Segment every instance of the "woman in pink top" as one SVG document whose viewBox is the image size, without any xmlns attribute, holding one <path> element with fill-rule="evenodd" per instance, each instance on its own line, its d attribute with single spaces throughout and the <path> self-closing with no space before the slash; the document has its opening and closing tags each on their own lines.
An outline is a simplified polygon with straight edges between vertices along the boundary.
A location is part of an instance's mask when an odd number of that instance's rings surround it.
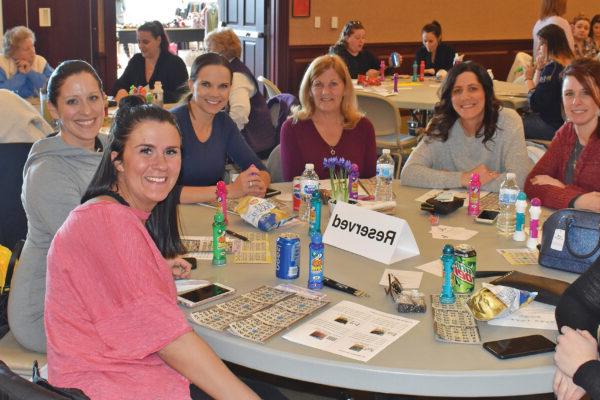
<svg viewBox="0 0 600 400">
<path fill-rule="evenodd" d="M 375 175 L 375 167 L 377 158 L 374 128 L 370 121 L 357 110 L 357 102 L 349 72 L 344 61 L 337 55 L 326 55 L 317 58 L 310 64 L 302 81 L 299 95 L 301 106 L 294 110 L 292 118 L 287 120 L 283 125 L 280 133 L 282 172 L 285 180 L 290 181 L 296 176 L 301 175 L 304 169 L 305 163 L 313 163 L 317 174 L 322 179 L 329 178 L 328 172 L 323 166 L 323 159 L 332 156 L 343 157 L 359 165 L 360 178 L 369 178 Z"/>
<path fill-rule="evenodd" d="M 110 143 L 105 149 L 101 163 L 83 199 L 85 203 L 74 210 L 57 233 L 49 249 L 45 321 L 48 343 L 49 380 L 55 385 L 81 388 L 92 399 L 190 399 L 190 381 L 214 398 L 257 399 L 256 395 L 244 384 L 234 376 L 204 341 L 192 331 L 176 302 L 176 293 L 171 266 L 165 259 L 171 259 L 184 252 L 179 237 L 176 210 L 178 194 L 173 189 L 179 175 L 181 163 L 181 137 L 171 114 L 157 107 L 142 105 L 119 109 L 111 130 Z"/>
</svg>

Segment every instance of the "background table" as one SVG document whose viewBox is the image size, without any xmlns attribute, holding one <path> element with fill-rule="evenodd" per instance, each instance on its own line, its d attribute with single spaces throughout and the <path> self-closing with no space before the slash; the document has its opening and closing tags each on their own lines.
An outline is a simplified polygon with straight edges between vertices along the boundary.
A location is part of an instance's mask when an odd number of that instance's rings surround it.
<svg viewBox="0 0 600 400">
<path fill-rule="evenodd" d="M 414 328 L 368 362 L 364 363 L 287 341 L 279 334 L 262 345 L 238 338 L 228 333 L 218 332 L 193 324 L 195 329 L 223 359 L 250 368 L 285 377 L 334 386 L 377 392 L 450 397 L 467 396 L 509 396 L 552 392 L 553 354 L 544 354 L 509 360 L 498 360 L 479 345 L 447 344 L 436 341 L 433 334 L 431 309 L 428 294 L 440 292 L 441 278 L 424 272 L 420 289 L 426 294 L 428 309 L 425 314 L 402 314 L 420 321 Z M 348 300 L 389 313 L 396 313 L 394 305 L 378 283 L 383 271 L 388 266 L 327 245 L 325 251 L 325 274 L 338 281 L 367 291 L 371 296 L 367 298 L 359 298 L 327 288 L 323 289 L 333 304 L 342 300 Z M 497 235 L 495 226 L 474 223 L 466 214 L 466 208 L 446 217 L 441 217 L 441 224 L 466 227 L 480 232 L 468 242 L 476 248 L 479 270 L 513 269 L 569 281 L 575 280 L 576 275 L 547 269 L 537 266 L 511 267 L 495 249 L 524 247 L 523 243 L 514 242 Z M 419 204 L 413 200 L 426 191 L 421 189 L 401 187 L 395 182 L 395 192 L 398 199 L 397 215 L 409 222 L 421 251 L 420 255 L 394 264 L 388 268 L 409 270 L 440 257 L 445 241 L 431 239 L 427 215 L 419 211 Z M 193 272 L 193 277 L 219 282 L 235 288 L 240 294 L 262 285 L 275 285 L 289 281 L 275 279 L 275 264 L 242 265 L 230 263 L 222 267 L 214 267 L 206 262 L 199 262 L 198 269 Z M 205 206 L 181 206 L 180 216 L 184 234 L 210 235 L 213 210 Z M 490 326 L 486 323 L 479 323 L 482 341 L 487 341 L 538 333 L 554 340 L 557 332 Z M 300 278 L 290 282 L 305 287 L 307 278 L 308 246 L 307 228 L 305 224 L 286 229 L 282 228 L 270 233 L 271 251 L 275 261 L 275 239 L 279 234 L 290 231 L 300 233 L 302 245 Z M 239 232 L 255 229 L 231 214 L 229 229 Z M 290 192 L 292 183 L 273 185 Z M 323 229 L 326 225 L 328 212 L 324 206 Z M 455 245 L 460 242 L 448 241 Z"/>
<path fill-rule="evenodd" d="M 416 85 L 404 86 L 401 84 L 412 82 L 408 79 L 399 79 L 400 83 L 398 93 L 390 96 L 385 96 L 397 107 L 403 109 L 410 109 L 433 110 L 435 105 L 439 100 L 438 91 L 442 83 L 431 78 L 426 78 L 424 82 L 416 82 Z M 508 82 L 494 80 L 494 88 L 496 95 L 505 106 L 516 109 L 521 109 L 527 107 L 528 103 L 527 98 L 527 90 L 524 86 Z M 391 90 L 392 86 L 390 78 L 386 78 L 383 87 Z M 357 91 L 362 91 L 362 88 L 358 88 Z"/>
</svg>

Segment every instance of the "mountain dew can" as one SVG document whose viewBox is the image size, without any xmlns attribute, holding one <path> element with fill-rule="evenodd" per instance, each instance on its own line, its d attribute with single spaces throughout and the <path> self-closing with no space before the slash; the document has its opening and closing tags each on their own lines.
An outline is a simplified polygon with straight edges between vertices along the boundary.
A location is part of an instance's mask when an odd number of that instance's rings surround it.
<svg viewBox="0 0 600 400">
<path fill-rule="evenodd" d="M 452 272 L 452 286 L 454 293 L 472 293 L 474 288 L 475 275 L 476 271 L 476 252 L 472 246 L 466 244 L 462 244 L 455 247 L 455 261 Z"/>
</svg>

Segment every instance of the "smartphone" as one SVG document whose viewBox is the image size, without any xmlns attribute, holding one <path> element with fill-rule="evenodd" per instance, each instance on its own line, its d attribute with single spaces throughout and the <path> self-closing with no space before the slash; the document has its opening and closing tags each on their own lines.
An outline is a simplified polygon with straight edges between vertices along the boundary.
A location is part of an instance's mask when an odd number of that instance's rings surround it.
<svg viewBox="0 0 600 400">
<path fill-rule="evenodd" d="M 265 194 L 265 198 L 268 198 L 281 194 L 281 191 L 270 187 L 268 187 Z"/>
<path fill-rule="evenodd" d="M 506 359 L 549 352 L 555 351 L 555 343 L 543 336 L 538 334 L 539 335 L 532 335 L 483 343 L 484 348 L 498 358 L 502 359 Z"/>
<path fill-rule="evenodd" d="M 191 264 L 191 269 L 193 270 L 197 268 L 197 259 L 194 257 L 181 257 L 185 260 Z"/>
<path fill-rule="evenodd" d="M 493 224 L 495 221 L 499 213 L 499 211 L 491 210 L 483 210 L 475 219 L 476 222 L 489 224 Z"/>
<path fill-rule="evenodd" d="M 178 294 L 178 302 L 188 307 L 194 307 L 223 297 L 232 293 L 236 290 L 234 289 L 218 283 L 214 283 L 194 289 L 193 290 Z"/>
</svg>

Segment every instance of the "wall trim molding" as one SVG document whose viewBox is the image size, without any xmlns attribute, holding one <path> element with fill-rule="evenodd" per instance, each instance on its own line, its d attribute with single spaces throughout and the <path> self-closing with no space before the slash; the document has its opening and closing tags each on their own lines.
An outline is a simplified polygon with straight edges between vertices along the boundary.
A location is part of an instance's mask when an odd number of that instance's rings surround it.
<svg viewBox="0 0 600 400">
<path fill-rule="evenodd" d="M 462 41 L 446 41 L 455 51 L 465 54 L 465 60 L 472 60 L 480 63 L 488 68 L 492 69 L 496 78 L 501 80 L 506 78 L 517 52 L 522 51 L 531 53 L 532 45 L 532 39 L 504 39 L 500 40 Z M 296 95 L 304 72 L 311 61 L 318 56 L 327 53 L 330 45 L 322 44 L 318 45 L 295 45 L 289 47 L 287 56 L 288 64 L 287 80 L 280 84 L 282 90 Z M 369 43 L 366 48 L 380 59 L 386 60 L 392 51 L 398 51 L 403 57 L 402 65 L 397 72 L 401 74 L 410 74 L 417 46 L 413 41 L 403 43 Z"/>
</svg>

